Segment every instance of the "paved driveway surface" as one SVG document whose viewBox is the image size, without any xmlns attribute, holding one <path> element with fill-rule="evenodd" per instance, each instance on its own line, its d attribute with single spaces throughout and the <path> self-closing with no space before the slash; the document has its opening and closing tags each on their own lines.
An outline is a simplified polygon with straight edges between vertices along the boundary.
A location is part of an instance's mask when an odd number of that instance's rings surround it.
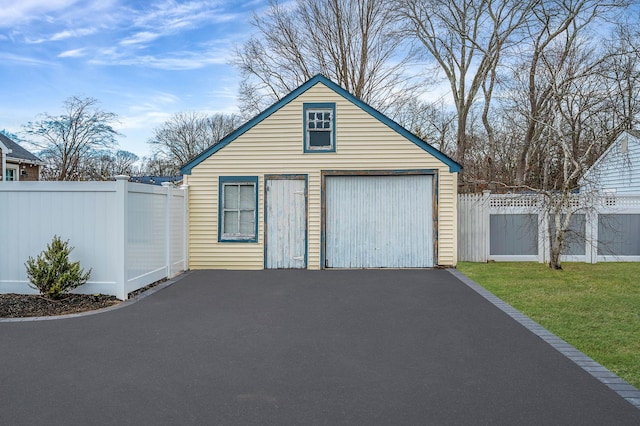
<svg viewBox="0 0 640 426">
<path fill-rule="evenodd" d="M 127 307 L 95 315 L 49 321 L 0 323 L 0 425 L 88 425 L 92 424 L 143 425 L 209 424 L 224 425 L 329 425 L 476 424 L 541 425 L 639 425 L 640 411 L 444 270 L 365 270 L 357 271 L 195 271 L 173 285 Z"/>
</svg>

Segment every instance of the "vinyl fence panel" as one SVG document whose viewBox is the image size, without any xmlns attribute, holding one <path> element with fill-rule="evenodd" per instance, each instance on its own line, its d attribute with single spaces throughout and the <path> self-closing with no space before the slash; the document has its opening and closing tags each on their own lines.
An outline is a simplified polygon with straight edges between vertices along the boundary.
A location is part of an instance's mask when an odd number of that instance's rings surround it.
<svg viewBox="0 0 640 426">
<path fill-rule="evenodd" d="M 70 257 L 72 261 L 80 261 L 82 268 L 92 270 L 90 281 L 75 291 L 88 294 L 98 293 L 114 295 L 124 300 L 129 292 L 185 269 L 186 226 L 185 213 L 186 189 L 165 188 L 127 182 L 126 176 L 114 182 L 0 182 L 0 239 L 4 244 L 0 257 L 0 292 L 38 293 L 29 287 L 24 264 L 29 257 L 34 257 L 41 253 L 56 235 L 69 242 L 74 248 Z M 172 216 L 175 220 L 167 221 Z"/>
<path fill-rule="evenodd" d="M 460 194 L 458 200 L 458 259 L 463 261 L 480 262 L 484 262 L 488 259 L 489 207 L 489 197 L 478 194 Z"/>
<path fill-rule="evenodd" d="M 490 214 L 490 254 L 493 256 L 533 256 L 537 259 L 538 253 L 538 215 L 534 214 Z"/>
<path fill-rule="evenodd" d="M 640 256 L 640 214 L 604 214 L 599 216 L 598 225 L 598 255 L 605 256 Z"/>
<path fill-rule="evenodd" d="M 534 195 L 506 194 L 490 194 L 486 191 L 483 195 L 471 194 L 459 194 L 458 211 L 459 222 L 458 233 L 458 257 L 460 261 L 486 262 L 490 260 L 503 261 L 528 261 L 549 262 L 550 239 L 554 226 L 553 221 L 545 211 L 542 199 Z M 588 205 L 581 205 L 584 201 L 577 196 L 572 202 L 574 210 L 567 233 L 562 257 L 563 261 L 582 261 L 594 263 L 600 261 L 640 261 L 640 196 L 618 196 L 608 193 Z"/>
</svg>

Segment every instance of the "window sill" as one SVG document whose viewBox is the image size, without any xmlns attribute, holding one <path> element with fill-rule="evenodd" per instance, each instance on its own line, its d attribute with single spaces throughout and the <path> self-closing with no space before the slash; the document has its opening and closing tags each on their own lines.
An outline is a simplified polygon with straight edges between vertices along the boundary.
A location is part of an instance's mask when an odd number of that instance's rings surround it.
<svg viewBox="0 0 640 426">
<path fill-rule="evenodd" d="M 244 238 L 240 237 L 236 238 L 228 237 L 223 237 L 218 239 L 218 242 L 223 243 L 258 243 L 257 238 L 253 237 L 248 237 Z"/>
</svg>

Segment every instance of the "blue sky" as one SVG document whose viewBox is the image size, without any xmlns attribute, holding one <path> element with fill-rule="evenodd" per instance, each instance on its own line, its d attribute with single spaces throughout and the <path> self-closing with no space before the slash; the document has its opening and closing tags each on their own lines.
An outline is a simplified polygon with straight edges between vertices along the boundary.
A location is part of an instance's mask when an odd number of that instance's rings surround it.
<svg viewBox="0 0 640 426">
<path fill-rule="evenodd" d="M 127 0 L 0 0 L 0 128 L 18 134 L 22 125 L 37 119 L 40 113 L 59 114 L 64 100 L 72 96 L 93 97 L 99 100 L 103 109 L 118 114 L 120 122 L 116 127 L 123 136 L 119 138 L 119 147 L 142 156 L 151 154 L 147 142 L 154 128 L 178 111 L 237 112 L 236 103 L 239 74 L 229 62 L 233 49 L 249 37 L 253 29 L 249 23 L 253 11 L 266 7 L 266 1 L 166 0 L 133 1 Z"/>
</svg>

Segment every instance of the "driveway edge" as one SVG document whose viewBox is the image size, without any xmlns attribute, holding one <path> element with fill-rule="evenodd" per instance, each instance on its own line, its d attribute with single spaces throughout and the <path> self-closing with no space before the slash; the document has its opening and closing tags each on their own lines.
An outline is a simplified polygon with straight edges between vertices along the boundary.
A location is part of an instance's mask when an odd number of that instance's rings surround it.
<svg viewBox="0 0 640 426">
<path fill-rule="evenodd" d="M 455 269 L 446 269 L 463 283 L 540 338 L 595 378 L 615 392 L 635 407 L 640 409 L 640 391 L 636 388 L 600 364 L 519 311 L 474 281 Z"/>
<path fill-rule="evenodd" d="M 188 271 L 184 271 L 173 278 L 159 284 L 130 299 L 127 299 L 115 305 L 104 308 L 88 311 L 62 315 L 50 316 L 30 317 L 8 318 L 0 318 L 0 323 L 5 322 L 25 322 L 38 321 L 55 320 L 73 318 L 99 314 L 127 307 L 161 290 L 162 290 L 179 281 L 191 273 Z"/>
</svg>

